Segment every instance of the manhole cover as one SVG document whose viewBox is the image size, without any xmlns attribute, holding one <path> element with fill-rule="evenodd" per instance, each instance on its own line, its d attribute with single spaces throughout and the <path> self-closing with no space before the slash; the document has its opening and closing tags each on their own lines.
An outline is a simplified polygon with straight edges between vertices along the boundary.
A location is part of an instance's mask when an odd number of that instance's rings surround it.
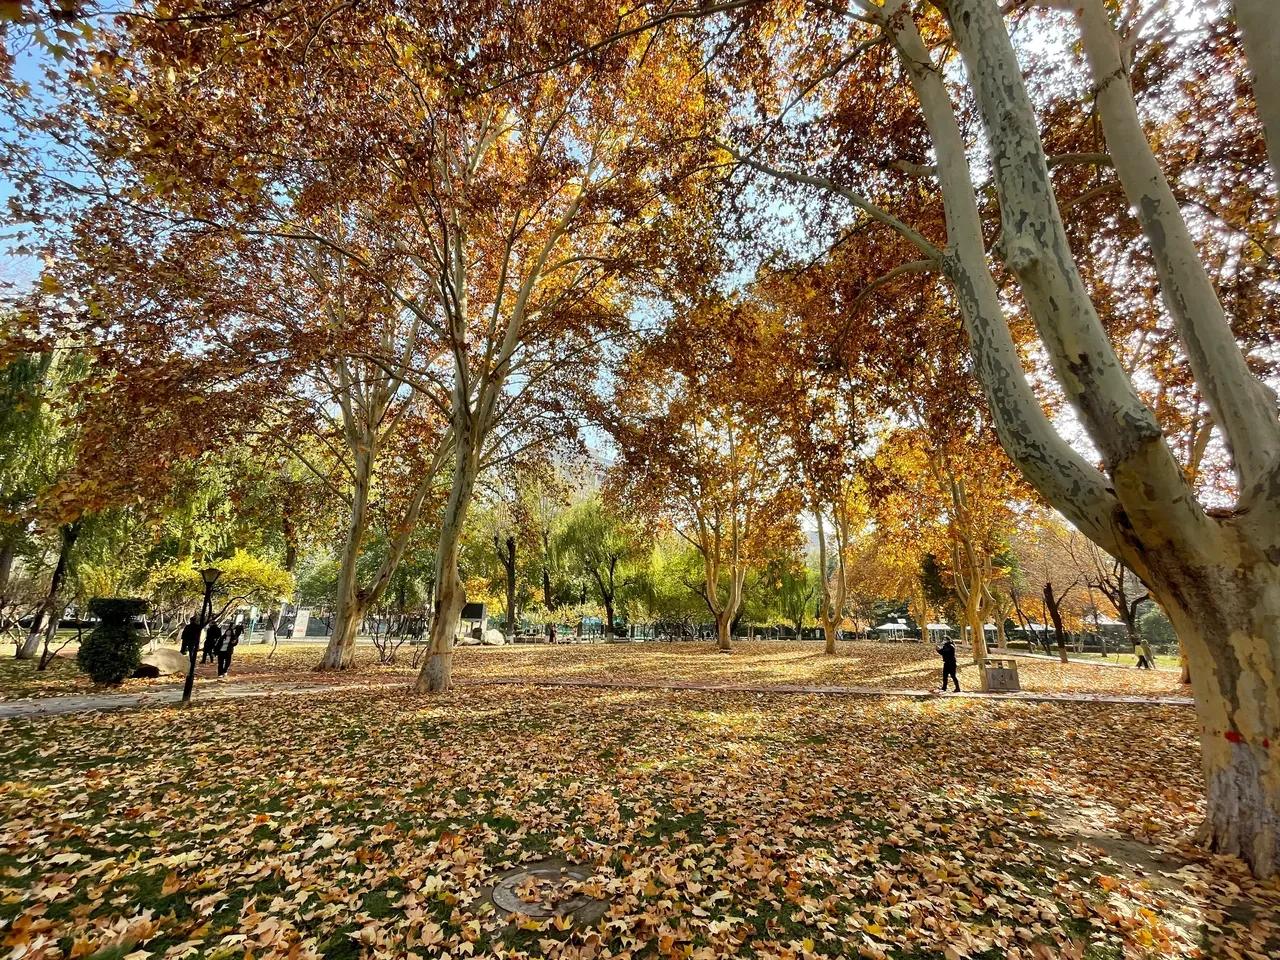
<svg viewBox="0 0 1280 960">
<path fill-rule="evenodd" d="M 580 884 L 590 878 L 592 872 L 584 867 L 557 860 L 547 860 L 525 865 L 500 875 L 495 881 L 488 896 L 498 909 L 508 914 L 520 914 L 536 919 L 543 919 L 554 916 L 567 917 L 578 923 L 593 923 L 605 913 L 605 903 L 580 892 Z"/>
</svg>

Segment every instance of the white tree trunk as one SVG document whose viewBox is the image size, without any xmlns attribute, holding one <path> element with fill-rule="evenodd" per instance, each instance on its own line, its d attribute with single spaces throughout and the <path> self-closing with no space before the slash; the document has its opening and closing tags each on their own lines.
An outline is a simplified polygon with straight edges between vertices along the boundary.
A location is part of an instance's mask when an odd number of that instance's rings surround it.
<svg viewBox="0 0 1280 960">
<path fill-rule="evenodd" d="M 1208 519 L 1194 499 L 1153 418 L 1118 364 L 1080 280 L 1060 222 L 1035 121 L 1003 20 L 993 0 L 951 0 L 950 15 L 957 44 L 967 67 L 988 140 L 1005 231 L 1003 243 L 1061 383 L 1105 460 L 1118 503 L 1108 519 L 1113 532 L 1099 544 L 1124 560 L 1168 605 L 1180 638 L 1187 648 L 1200 719 L 1209 807 L 1204 837 L 1215 848 L 1243 856 L 1260 876 L 1277 871 L 1277 824 L 1280 820 L 1280 767 L 1274 747 L 1280 713 L 1280 579 L 1275 514 L 1280 497 L 1280 479 L 1272 466 L 1245 495 L 1249 508 L 1230 521 Z M 1233 405 L 1252 395 L 1250 378 L 1227 375 L 1216 385 Z M 1127 144 L 1134 149 L 1125 162 L 1138 162 L 1141 144 Z M 1176 279 L 1185 286 L 1185 270 Z"/>
<path fill-rule="evenodd" d="M 1113 472 L 1129 461 L 1139 465 L 1144 474 L 1160 473 L 1165 493 L 1186 488 L 1183 473 L 1164 443 L 1158 421 L 1129 380 L 1112 347 L 1075 264 L 1055 198 L 1035 115 L 1002 15 L 994 0 L 951 0 L 950 13 L 953 30 L 983 122 L 1001 214 L 1005 261 L 1016 277 L 1026 305 L 1039 331 L 1057 380 Z"/>
<path fill-rule="evenodd" d="M 35 659 L 39 651 L 44 627 L 46 622 L 44 616 L 38 616 L 34 620 L 25 640 L 16 653 L 16 659 L 23 660 Z"/>
<path fill-rule="evenodd" d="M 368 504 L 372 474 L 372 457 L 370 451 L 357 449 L 354 458 L 354 472 L 351 505 L 341 559 L 337 588 L 335 626 L 324 655 L 317 669 L 326 670 L 342 670 L 352 666 L 356 636 L 365 610 L 365 602 L 358 585 L 358 566 L 368 522 Z"/>
<path fill-rule="evenodd" d="M 837 529 L 837 548 L 841 554 L 837 575 L 838 581 L 833 589 L 827 570 L 827 547 L 823 516 L 820 510 L 815 510 L 819 551 L 819 571 L 822 593 L 822 610 L 821 623 L 824 635 L 824 654 L 834 655 L 837 649 L 838 629 L 843 616 L 846 587 L 844 580 L 843 551 L 843 542 Z M 839 524 L 839 517 L 833 509 L 833 515 Z"/>
<path fill-rule="evenodd" d="M 903 0 L 893 0 L 885 6 L 886 22 L 903 67 L 918 98 L 935 149 L 949 242 L 942 266 L 956 296 L 971 347 L 975 373 L 983 388 L 1001 444 L 1030 483 L 1094 541 L 1117 549 L 1109 520 L 1115 501 L 1105 477 L 1065 442 L 1050 423 L 1028 380 L 1004 316 L 1002 297 L 988 264 L 981 217 L 966 154 L 966 144 L 939 67 L 934 64 L 912 18 L 900 16 Z"/>
<path fill-rule="evenodd" d="M 466 594 L 459 573 L 462 536 L 479 469 L 480 447 L 484 439 L 471 426 L 470 412 L 463 405 L 455 412 L 455 433 L 457 441 L 452 489 L 442 520 L 437 547 L 433 617 L 429 638 L 428 655 L 415 685 L 415 691 L 423 693 L 441 693 L 450 689 L 454 646 Z"/>
<path fill-rule="evenodd" d="M 733 615 L 727 611 L 723 611 L 716 615 L 717 641 L 717 648 L 722 652 L 732 652 L 732 629 Z"/>
<path fill-rule="evenodd" d="M 1166 606 L 1187 657 L 1200 725 L 1203 770 L 1206 784 L 1206 817 L 1200 836 L 1212 849 L 1242 857 L 1260 877 L 1280 871 L 1280 681 L 1280 568 L 1224 526 L 1220 561 L 1193 569 L 1160 570 L 1162 577 L 1174 579 L 1160 596 L 1183 598 Z"/>
<path fill-rule="evenodd" d="M 1275 414 L 1275 397 L 1251 374 L 1169 184 L 1152 151 L 1141 124 L 1119 40 L 1101 0 L 1085 0 L 1077 11 L 1108 149 L 1127 198 L 1142 227 L 1157 270 L 1165 306 L 1176 325 L 1196 381 L 1232 455 L 1242 487 L 1253 482 L 1266 471 L 1280 451 L 1280 427 Z"/>
<path fill-rule="evenodd" d="M 1259 116 L 1263 124 L 1267 142 L 1268 155 L 1277 192 L 1280 196 L 1280 20 L 1274 0 L 1235 0 L 1234 6 L 1253 80 L 1254 95 Z"/>
</svg>

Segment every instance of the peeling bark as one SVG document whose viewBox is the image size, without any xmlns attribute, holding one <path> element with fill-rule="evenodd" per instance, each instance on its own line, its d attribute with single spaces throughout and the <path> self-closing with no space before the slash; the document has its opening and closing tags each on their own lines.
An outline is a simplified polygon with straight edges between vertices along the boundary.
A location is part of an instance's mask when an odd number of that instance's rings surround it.
<svg viewBox="0 0 1280 960">
<path fill-rule="evenodd" d="M 1277 192 L 1280 196 L 1280 25 L 1274 0 L 1234 0 L 1234 7 L 1253 81 L 1254 96 L 1266 136 L 1268 155 Z"/>
<path fill-rule="evenodd" d="M 1280 430 L 1274 395 L 1252 375 L 1172 191 L 1143 130 L 1119 39 L 1100 0 L 1085 0 L 1077 11 L 1094 87 L 1096 102 L 1112 162 L 1144 233 L 1155 264 L 1165 306 L 1174 321 L 1197 384 L 1233 458 L 1241 487 L 1256 481 L 1280 454 Z"/>
<path fill-rule="evenodd" d="M 1280 873 L 1280 718 L 1280 570 L 1237 534 L 1233 524 L 1225 523 L 1221 530 L 1222 560 L 1185 570 L 1163 560 L 1159 571 L 1169 584 L 1160 593 L 1185 651 L 1199 720 L 1203 770 L 1206 784 L 1206 817 L 1199 838 L 1213 850 L 1242 857 L 1260 877 Z"/>
<path fill-rule="evenodd" d="M 1031 485 L 1089 537 L 1111 551 L 1118 549 L 1110 519 L 1116 504 L 1105 477 L 1068 445 L 1052 426 L 1031 386 L 1004 317 L 1001 296 L 987 260 L 981 216 L 966 156 L 965 142 L 940 69 L 934 64 L 912 18 L 895 16 L 903 3 L 886 4 L 887 28 L 917 97 L 938 158 L 937 174 L 943 197 L 948 244 L 942 266 L 956 296 L 973 357 L 975 374 L 982 385 L 1001 444 Z"/>
</svg>

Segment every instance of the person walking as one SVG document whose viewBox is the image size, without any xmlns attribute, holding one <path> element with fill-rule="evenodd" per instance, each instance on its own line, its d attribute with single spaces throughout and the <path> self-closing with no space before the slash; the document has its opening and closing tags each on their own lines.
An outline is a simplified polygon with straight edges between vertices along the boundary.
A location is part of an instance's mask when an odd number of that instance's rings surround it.
<svg viewBox="0 0 1280 960">
<path fill-rule="evenodd" d="M 953 642 L 949 636 L 944 636 L 943 643 L 934 647 L 942 658 L 943 668 L 941 692 L 946 692 L 948 677 L 953 681 L 955 692 L 960 692 L 958 679 L 956 650 Z"/>
<path fill-rule="evenodd" d="M 183 628 L 181 632 L 181 640 L 180 653 L 185 654 L 192 650 L 199 651 L 202 628 L 198 615 L 192 614 L 190 621 Z"/>
<path fill-rule="evenodd" d="M 201 663 L 207 663 L 215 660 L 219 642 L 223 636 L 223 631 L 215 620 L 207 628 L 203 647 Z"/>
<path fill-rule="evenodd" d="M 225 676 L 229 670 L 233 651 L 238 642 L 243 629 L 238 623 L 229 627 L 227 631 L 219 638 L 217 649 L 217 675 L 221 677 Z"/>
<path fill-rule="evenodd" d="M 1147 657 L 1143 647 L 1138 643 L 1134 643 L 1134 651 L 1137 657 L 1136 667 L 1140 669 L 1151 669 L 1152 666 Z"/>
</svg>

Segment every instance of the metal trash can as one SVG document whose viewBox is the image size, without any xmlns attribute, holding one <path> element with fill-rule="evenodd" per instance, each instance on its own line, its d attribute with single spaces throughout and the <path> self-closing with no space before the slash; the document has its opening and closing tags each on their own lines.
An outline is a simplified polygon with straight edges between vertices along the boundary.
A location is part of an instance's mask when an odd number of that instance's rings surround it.
<svg viewBox="0 0 1280 960">
<path fill-rule="evenodd" d="M 1016 659 L 1010 658 L 987 658 L 982 661 L 983 690 L 989 692 L 1007 692 L 1020 690 Z"/>
</svg>

